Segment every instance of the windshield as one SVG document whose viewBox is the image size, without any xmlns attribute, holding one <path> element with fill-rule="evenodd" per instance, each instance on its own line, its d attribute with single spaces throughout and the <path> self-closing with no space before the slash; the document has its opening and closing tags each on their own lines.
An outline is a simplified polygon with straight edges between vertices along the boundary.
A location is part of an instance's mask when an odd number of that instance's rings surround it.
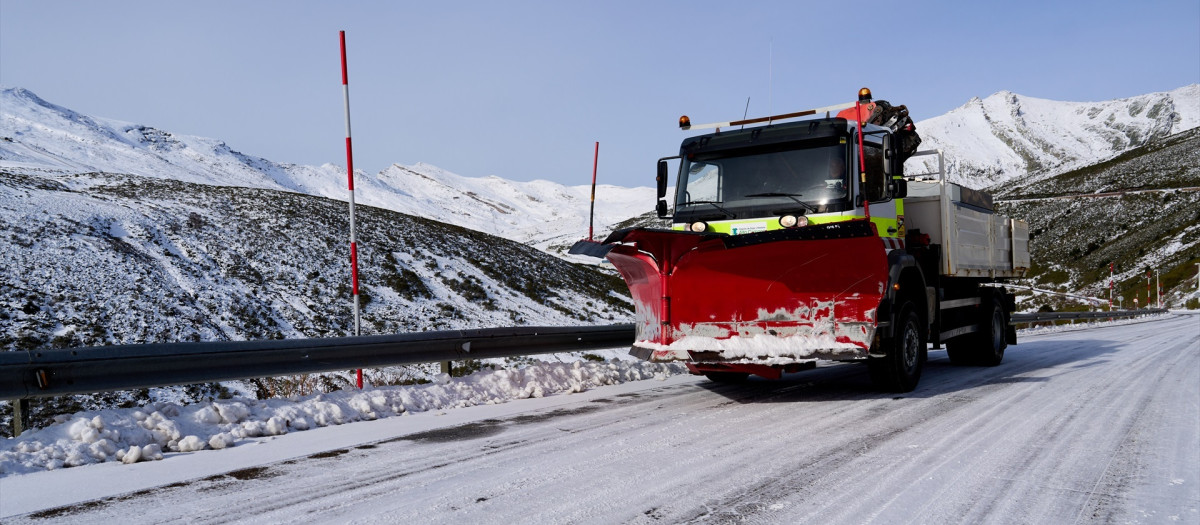
<svg viewBox="0 0 1200 525">
<path fill-rule="evenodd" d="M 771 214 L 780 209 L 806 210 L 810 212 L 840 211 L 848 201 L 849 182 L 846 167 L 848 151 L 846 145 L 834 144 L 809 148 L 748 151 L 742 150 L 707 153 L 683 159 L 676 199 L 676 214 L 724 214 L 728 218 L 746 218 Z"/>
</svg>

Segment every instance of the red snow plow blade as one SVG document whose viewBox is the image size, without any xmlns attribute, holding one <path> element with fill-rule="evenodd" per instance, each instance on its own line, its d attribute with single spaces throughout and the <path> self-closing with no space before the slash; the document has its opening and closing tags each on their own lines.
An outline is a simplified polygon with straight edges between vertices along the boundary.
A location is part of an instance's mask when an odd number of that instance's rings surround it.
<svg viewBox="0 0 1200 525">
<path fill-rule="evenodd" d="M 876 314 L 889 276 L 885 249 L 872 224 L 866 221 L 845 222 L 733 236 L 646 229 L 619 230 L 602 243 L 581 240 L 571 251 L 608 258 L 626 281 L 635 303 L 638 333 L 632 354 L 647 360 L 780 367 L 820 359 L 844 360 L 866 357 L 876 329 Z"/>
</svg>

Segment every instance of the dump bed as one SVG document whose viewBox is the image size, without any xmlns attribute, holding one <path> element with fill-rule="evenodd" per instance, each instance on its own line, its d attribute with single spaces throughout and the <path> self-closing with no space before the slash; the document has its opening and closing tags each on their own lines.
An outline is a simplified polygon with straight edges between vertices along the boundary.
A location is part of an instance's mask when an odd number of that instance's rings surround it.
<svg viewBox="0 0 1200 525">
<path fill-rule="evenodd" d="M 995 212 L 989 194 L 943 181 L 908 181 L 908 195 L 904 200 L 905 227 L 910 230 L 917 229 L 930 236 L 932 243 L 941 245 L 941 264 L 939 270 L 943 276 L 1002 278 L 1023 277 L 1028 270 L 1031 262 L 1028 249 L 1029 231 L 1027 222 L 1008 218 Z"/>
</svg>

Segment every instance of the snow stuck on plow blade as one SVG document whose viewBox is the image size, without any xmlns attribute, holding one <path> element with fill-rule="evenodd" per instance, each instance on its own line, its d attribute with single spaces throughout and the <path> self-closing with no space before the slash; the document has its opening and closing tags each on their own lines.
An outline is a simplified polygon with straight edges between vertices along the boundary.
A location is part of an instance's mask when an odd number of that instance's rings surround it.
<svg viewBox="0 0 1200 525">
<path fill-rule="evenodd" d="M 886 252 L 872 225 L 864 220 L 732 236 L 641 228 L 616 231 L 602 243 L 579 241 L 570 252 L 608 258 L 626 281 L 635 302 L 638 335 L 632 353 L 646 360 L 752 364 L 774 366 L 824 359 L 852 359 L 866 357 L 876 329 L 876 313 L 888 279 Z"/>
</svg>

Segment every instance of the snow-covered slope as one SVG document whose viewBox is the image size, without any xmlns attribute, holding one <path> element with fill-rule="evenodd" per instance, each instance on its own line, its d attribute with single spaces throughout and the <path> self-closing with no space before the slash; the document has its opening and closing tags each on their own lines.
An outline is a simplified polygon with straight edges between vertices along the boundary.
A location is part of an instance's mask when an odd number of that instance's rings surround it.
<svg viewBox="0 0 1200 525">
<path fill-rule="evenodd" d="M 236 186 L 290 191 L 343 200 L 348 198 L 344 168 L 329 164 L 318 166 L 282 164 L 237 152 L 220 140 L 176 134 L 141 125 L 84 115 L 46 101 L 24 88 L 0 89 L 0 167 L 24 173 L 46 172 L 72 174 L 92 172 L 120 173 L 221 186 Z M 590 186 L 566 186 L 548 181 L 516 182 L 493 176 L 478 178 L 463 177 L 421 162 L 413 166 L 394 165 L 373 176 L 356 170 L 356 200 L 360 203 L 448 223 L 544 248 L 554 245 L 566 245 L 587 235 Z M 599 187 L 596 196 L 596 229 L 602 233 L 615 224 L 653 209 L 653 188 Z"/>
<path fill-rule="evenodd" d="M 1002 91 L 984 99 L 974 98 L 949 113 L 916 123 L 923 141 L 920 149 L 943 149 L 951 179 L 975 188 L 993 188 L 1017 177 L 1045 177 L 1102 161 L 1125 151 L 1200 125 L 1200 84 L 1194 84 L 1171 91 L 1103 102 L 1064 102 L 1035 98 Z M 936 172 L 936 157 L 917 157 L 908 162 L 906 173 Z"/>
<path fill-rule="evenodd" d="M 344 207 L 336 201 L 283 191 L 205 185 L 118 174 L 28 175 L 0 171 L 0 346 L 0 350 L 199 340 L 232 340 L 337 336 L 350 334 L 348 222 Z M 592 269 L 571 264 L 511 241 L 386 210 L 366 207 L 359 211 L 358 252 L 363 334 L 514 325 L 603 324 L 628 320 L 630 311 L 619 280 Z"/>
<path fill-rule="evenodd" d="M 1200 190 L 1200 128 L 1194 128 L 1145 146 L 1134 148 L 1104 162 L 1042 180 L 1010 182 L 996 201 L 1001 213 L 1028 221 L 1034 264 L 1028 278 L 1038 286 L 1102 297 L 1108 297 L 1109 263 L 1114 264 L 1114 298 L 1145 296 L 1145 274 L 1157 269 L 1168 305 L 1182 305 L 1200 298 L 1196 285 L 1196 262 L 1200 262 Z M 1043 296 L 1033 298 L 1035 305 L 1050 304 L 1056 309 L 1072 303 Z"/>
<path fill-rule="evenodd" d="M 493 176 L 478 178 L 463 177 L 427 164 L 419 164 L 409 167 L 394 165 L 377 175 L 378 197 L 373 197 L 363 190 L 363 201 L 405 213 L 454 224 L 533 245 L 543 249 L 569 244 L 587 235 L 589 206 L 591 187 L 586 185 L 567 186 L 547 181 L 516 182 Z M 595 225 L 598 235 L 614 225 L 652 209 L 654 201 L 654 190 L 648 187 L 628 188 L 601 184 L 596 190 Z"/>
<path fill-rule="evenodd" d="M 286 168 L 261 158 L 248 156 L 231 149 L 223 142 L 216 139 L 179 135 L 142 125 L 84 115 L 46 101 L 25 88 L 0 88 L 0 167 L 66 173 L 104 172 L 123 173 L 215 185 L 252 187 L 301 191 Z"/>
</svg>

